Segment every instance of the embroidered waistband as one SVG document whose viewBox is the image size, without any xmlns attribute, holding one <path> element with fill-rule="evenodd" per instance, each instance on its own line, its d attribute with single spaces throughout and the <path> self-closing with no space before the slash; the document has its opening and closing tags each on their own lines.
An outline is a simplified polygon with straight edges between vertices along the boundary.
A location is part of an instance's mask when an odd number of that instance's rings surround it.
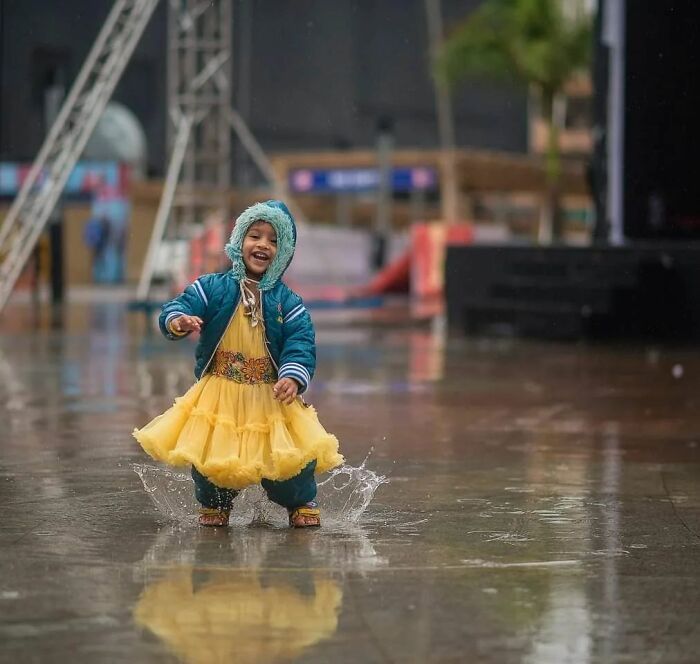
<svg viewBox="0 0 700 664">
<path fill-rule="evenodd" d="M 273 366 L 269 357 L 255 358 L 247 358 L 242 352 L 217 350 L 213 359 L 211 373 L 238 383 L 251 384 L 274 383 L 277 379 Z"/>
</svg>

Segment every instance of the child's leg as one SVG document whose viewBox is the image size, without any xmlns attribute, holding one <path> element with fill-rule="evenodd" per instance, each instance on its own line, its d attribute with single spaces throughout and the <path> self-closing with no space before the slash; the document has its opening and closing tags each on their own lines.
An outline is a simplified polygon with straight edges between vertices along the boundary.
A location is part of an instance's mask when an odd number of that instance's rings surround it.
<svg viewBox="0 0 700 664">
<path fill-rule="evenodd" d="M 292 478 L 282 481 L 274 481 L 263 479 L 261 483 L 270 500 L 286 508 L 290 514 L 290 524 L 299 527 L 320 525 L 320 517 L 314 501 L 317 491 L 317 487 L 314 474 L 317 461 L 313 460 L 299 474 Z"/>
<path fill-rule="evenodd" d="M 261 483 L 271 501 L 289 509 L 293 509 L 304 505 L 309 502 L 313 501 L 316 496 L 317 488 L 314 473 L 316 466 L 315 460 L 310 463 L 297 475 L 287 480 L 279 481 L 274 481 L 263 479 Z"/>
<path fill-rule="evenodd" d="M 238 492 L 234 490 L 222 488 L 215 485 L 203 475 L 193 466 L 191 470 L 192 477 L 195 485 L 195 496 L 197 500 L 203 508 L 200 512 L 199 522 L 203 525 L 223 526 L 228 524 L 228 515 L 230 511 L 233 500 Z"/>
</svg>

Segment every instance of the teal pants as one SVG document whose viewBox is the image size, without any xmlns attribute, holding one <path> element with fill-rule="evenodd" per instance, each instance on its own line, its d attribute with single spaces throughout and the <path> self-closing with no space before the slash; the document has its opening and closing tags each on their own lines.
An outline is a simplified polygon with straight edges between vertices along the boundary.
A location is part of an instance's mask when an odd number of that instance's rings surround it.
<svg viewBox="0 0 700 664">
<path fill-rule="evenodd" d="M 262 480 L 261 484 L 271 501 L 289 509 L 294 509 L 314 500 L 317 492 L 317 486 L 314 474 L 317 462 L 313 460 L 299 474 L 287 480 L 281 481 Z M 197 500 L 203 507 L 230 510 L 233 501 L 239 491 L 219 487 L 214 484 L 203 475 L 193 466 L 191 471 L 195 486 L 195 496 Z"/>
</svg>

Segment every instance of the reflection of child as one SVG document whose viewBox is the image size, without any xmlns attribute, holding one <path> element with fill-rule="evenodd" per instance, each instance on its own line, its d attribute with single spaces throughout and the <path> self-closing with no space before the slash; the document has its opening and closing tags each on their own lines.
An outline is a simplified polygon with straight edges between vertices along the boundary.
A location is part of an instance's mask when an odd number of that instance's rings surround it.
<svg viewBox="0 0 700 664">
<path fill-rule="evenodd" d="M 317 572 L 303 571 L 299 574 L 310 582 L 302 592 L 277 574 L 273 579 L 260 579 L 256 572 L 241 574 L 239 570 L 196 570 L 190 566 L 169 568 L 164 578 L 150 583 L 142 593 L 133 611 L 135 622 L 158 636 L 181 660 L 192 664 L 225 662 L 248 663 L 295 661 L 310 647 L 332 636 L 337 629 L 338 615 L 342 602 L 342 590 L 337 582 Z"/>
<path fill-rule="evenodd" d="M 314 410 L 297 397 L 308 387 L 315 368 L 315 342 L 312 322 L 300 297 L 280 281 L 292 258 L 296 241 L 296 229 L 291 213 L 281 201 L 269 201 L 248 207 L 238 218 L 225 251 L 234 264 L 229 272 L 203 275 L 178 297 L 165 305 L 160 317 L 160 329 L 168 339 L 178 339 L 194 331 L 202 332 L 196 351 L 195 375 L 199 380 L 170 409 L 133 434 L 150 456 L 175 465 L 191 465 L 196 497 L 202 506 L 198 522 L 208 526 L 226 526 L 236 490 L 260 482 L 271 500 L 287 508 L 292 527 L 320 526 L 314 474 L 342 464 L 337 439 L 323 429 Z"/>
</svg>

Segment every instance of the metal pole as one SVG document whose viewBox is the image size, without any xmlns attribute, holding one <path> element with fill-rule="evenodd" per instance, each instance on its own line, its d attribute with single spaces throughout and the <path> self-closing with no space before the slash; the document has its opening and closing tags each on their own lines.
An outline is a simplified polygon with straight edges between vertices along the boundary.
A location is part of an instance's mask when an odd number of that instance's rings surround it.
<svg viewBox="0 0 700 664">
<path fill-rule="evenodd" d="M 49 217 L 48 221 L 50 256 L 50 270 L 51 300 L 53 304 L 62 304 L 64 297 L 64 258 L 63 253 L 64 249 L 63 234 L 63 205 L 61 199 L 59 199 Z M 60 82 L 56 82 L 47 89 L 44 96 L 46 127 L 52 127 L 60 111 L 65 94 L 65 88 Z"/>
<path fill-rule="evenodd" d="M 162 195 L 156 216 L 154 226 L 137 290 L 137 299 L 144 302 L 148 297 L 158 251 L 164 236 L 182 166 L 187 148 L 193 121 L 192 116 L 183 116 L 179 123 L 172 155 Z"/>
<path fill-rule="evenodd" d="M 610 222 L 610 242 L 614 245 L 624 244 L 624 168 L 625 124 L 624 120 L 625 102 L 625 58 L 626 0 L 606 0 L 605 7 L 603 39 L 610 49 L 610 68 L 608 102 L 608 176 L 607 205 Z"/>
<path fill-rule="evenodd" d="M 235 109 L 228 107 L 223 111 L 230 126 L 235 132 L 243 146 L 253 160 L 256 166 L 275 190 L 275 195 L 278 195 L 281 184 L 278 179 L 270 161 L 241 116 Z"/>
<path fill-rule="evenodd" d="M 59 202 L 51 213 L 48 224 L 50 248 L 51 300 L 53 304 L 62 304 L 64 297 L 64 268 L 63 253 L 64 249 L 63 232 L 63 207 Z"/>
<path fill-rule="evenodd" d="M 391 156 L 394 142 L 392 130 L 393 122 L 391 118 L 384 117 L 379 119 L 378 123 L 377 146 L 378 178 L 377 199 L 372 267 L 379 269 L 385 266 L 391 230 L 392 196 L 393 196 L 392 169 Z"/>
<path fill-rule="evenodd" d="M 240 9 L 238 14 L 240 27 L 238 31 L 240 44 L 239 53 L 238 81 L 236 106 L 242 119 L 246 122 L 250 119 L 251 105 L 251 75 L 252 49 L 253 3 L 249 0 L 239 0 Z M 236 155 L 238 174 L 238 184 L 244 188 L 250 187 L 252 179 L 250 165 L 247 154 L 239 150 Z"/>
</svg>

